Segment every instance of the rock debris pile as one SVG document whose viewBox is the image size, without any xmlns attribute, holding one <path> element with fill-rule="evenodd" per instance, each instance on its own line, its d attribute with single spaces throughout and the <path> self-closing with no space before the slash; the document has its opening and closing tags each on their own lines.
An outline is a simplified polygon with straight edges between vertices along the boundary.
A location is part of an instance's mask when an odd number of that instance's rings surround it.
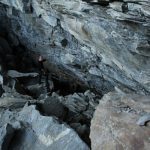
<svg viewBox="0 0 150 150">
<path fill-rule="evenodd" d="M 139 150 L 149 150 L 150 144 L 150 66 L 150 0 L 45 0 L 0 0 L 0 150 L 71 150 L 114 150 L 118 149 Z M 38 59 L 44 57 L 41 67 Z"/>
<path fill-rule="evenodd" d="M 38 83 L 39 79 L 39 72 L 37 64 L 30 58 L 28 54 L 28 50 L 19 46 L 14 48 L 7 42 L 6 38 L 2 37 L 1 38 L 4 42 L 1 53 L 6 57 L 1 57 L 1 88 L 2 88 L 0 100 L 1 128 L 1 149 L 4 149 L 5 145 L 7 145 L 7 149 L 26 149 L 26 143 L 29 149 L 37 149 L 38 145 L 40 149 L 62 149 L 61 144 L 62 141 L 65 149 L 71 149 L 69 148 L 77 149 L 77 147 L 84 149 L 89 149 L 85 142 L 90 146 L 90 141 L 89 137 L 90 129 L 90 121 L 92 118 L 95 108 L 98 103 L 100 96 L 96 96 L 93 92 L 87 91 L 84 93 L 76 93 L 64 96 L 58 94 L 62 91 L 58 87 L 56 92 L 53 91 L 51 95 L 47 94 L 45 79 L 42 78 L 42 83 L 40 84 Z M 33 124 L 37 125 L 36 121 L 39 122 L 39 126 L 34 129 L 30 123 L 26 121 L 20 115 L 20 120 L 18 120 L 19 115 L 23 110 L 25 114 L 29 120 L 35 119 L 35 121 Z M 45 119 L 45 123 L 43 119 L 43 123 L 46 127 L 45 132 L 45 136 L 43 132 L 41 133 L 35 133 L 37 129 L 41 130 L 40 121 L 43 117 Z M 55 87 L 55 82 L 50 77 L 47 81 Z M 18 57 L 20 60 L 20 56 L 22 57 L 23 61 L 20 62 L 19 66 L 17 65 Z M 58 125 L 57 129 L 49 129 L 50 126 L 56 126 L 57 123 Z M 51 132 L 47 133 L 47 130 L 54 130 L 54 135 L 51 135 Z M 6 47 L 9 47 L 10 53 L 5 52 Z M 15 57 L 17 58 L 7 60 L 7 54 L 11 58 Z M 65 141 L 70 143 L 67 146 L 63 141 L 63 137 Z M 19 50 L 24 53 L 16 53 L 17 50 Z M 29 136 L 33 137 L 32 141 L 27 137 Z M 21 141 L 15 141 L 15 138 L 19 138 Z M 32 145 L 35 139 L 38 142 Z M 46 120 L 52 120 L 52 123 L 46 121 Z M 42 146 L 40 140 L 44 140 Z M 5 65 L 6 60 L 9 63 Z M 39 117 L 39 121 L 35 118 Z M 33 119 L 28 118 L 28 114 L 31 118 Z M 18 126 L 16 128 L 16 121 Z M 9 119 L 13 117 L 13 120 Z M 70 134 L 72 131 L 73 135 Z M 39 115 L 36 117 L 37 113 Z M 64 131 L 62 128 L 63 125 Z"/>
</svg>

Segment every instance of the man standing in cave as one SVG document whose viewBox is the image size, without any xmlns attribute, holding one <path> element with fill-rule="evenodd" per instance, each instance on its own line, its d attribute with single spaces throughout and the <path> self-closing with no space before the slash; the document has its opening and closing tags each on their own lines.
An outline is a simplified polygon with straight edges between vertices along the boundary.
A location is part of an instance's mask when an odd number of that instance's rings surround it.
<svg viewBox="0 0 150 150">
<path fill-rule="evenodd" d="M 49 93 L 50 95 L 51 91 L 49 83 L 49 80 L 48 82 L 49 78 L 49 70 L 46 68 L 45 68 L 43 63 L 47 60 L 45 59 L 40 55 L 38 59 L 39 67 L 39 84 L 43 83 L 42 82 L 41 83 L 43 74 L 45 77 L 45 81 L 47 92 L 48 93 Z"/>
</svg>

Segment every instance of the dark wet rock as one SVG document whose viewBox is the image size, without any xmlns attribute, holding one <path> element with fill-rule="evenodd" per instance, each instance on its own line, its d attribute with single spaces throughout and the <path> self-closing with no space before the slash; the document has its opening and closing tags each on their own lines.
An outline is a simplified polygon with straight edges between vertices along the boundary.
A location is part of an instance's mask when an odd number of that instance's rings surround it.
<svg viewBox="0 0 150 150">
<path fill-rule="evenodd" d="M 5 91 L 4 90 L 1 84 L 0 85 L 0 98 L 2 96 Z"/>
<path fill-rule="evenodd" d="M 60 102 L 58 98 L 50 97 L 47 98 L 39 104 L 38 103 L 38 107 L 41 113 L 48 116 L 52 116 L 57 117 L 62 120 L 66 117 L 67 113 L 67 110 L 63 104 L 61 103 Z"/>
<path fill-rule="evenodd" d="M 19 41 L 17 37 L 18 36 L 16 36 L 12 33 L 11 32 L 7 35 L 9 36 L 7 37 L 9 42 L 12 47 L 14 46 L 18 46 L 19 45 Z"/>
<path fill-rule="evenodd" d="M 86 93 L 74 93 L 73 95 L 69 95 L 67 96 L 62 100 L 61 101 L 69 110 L 75 113 L 86 116 L 86 118 L 87 118 L 91 119 L 93 116 L 93 114 L 95 110 L 95 108 L 98 104 L 98 99 L 95 94 L 89 91 L 84 92 Z"/>
<path fill-rule="evenodd" d="M 90 130 L 88 126 L 85 124 L 81 125 L 83 124 L 77 123 L 71 123 L 70 125 L 80 136 L 81 137 L 86 141 L 90 142 L 88 141 L 90 140 L 84 139 L 87 138 L 88 136 L 90 135 L 88 135 Z"/>
<path fill-rule="evenodd" d="M 12 48 L 10 47 L 8 42 L 6 41 L 8 40 L 3 39 L 5 38 L 0 37 L 0 45 L 3 50 L 5 53 L 5 54 L 12 53 Z"/>
<path fill-rule="evenodd" d="M 45 84 L 36 84 L 34 85 L 30 85 L 26 86 L 26 87 L 32 96 L 36 98 L 42 99 L 46 98 L 45 97 L 46 94 L 47 96 L 47 90 Z M 42 94 L 44 97 L 42 98 Z"/>
<path fill-rule="evenodd" d="M 11 126 L 13 125 L 7 124 L 3 125 L 0 129 L 0 150 L 7 150 L 12 139 L 14 135 L 15 129 Z"/>
</svg>

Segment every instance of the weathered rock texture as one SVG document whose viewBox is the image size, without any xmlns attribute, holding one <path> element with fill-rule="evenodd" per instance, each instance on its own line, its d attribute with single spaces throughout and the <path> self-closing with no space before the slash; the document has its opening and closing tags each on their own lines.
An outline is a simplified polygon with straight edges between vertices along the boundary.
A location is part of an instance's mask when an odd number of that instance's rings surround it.
<svg viewBox="0 0 150 150">
<path fill-rule="evenodd" d="M 71 128 L 64 124 L 60 124 L 55 118 L 51 117 L 41 116 L 39 112 L 34 108 L 36 107 L 32 105 L 30 106 L 26 106 L 19 112 L 18 113 L 14 111 L 14 112 L 8 110 L 6 111 L 2 111 L 1 109 L 0 122 L 0 149 L 3 145 L 3 148 L 8 148 L 12 150 L 27 150 L 25 149 L 34 150 L 50 150 L 48 149 L 57 150 L 70 150 L 70 149 L 74 150 L 78 149 L 82 150 L 86 150 L 90 149 L 86 146 L 86 144 L 82 142 L 78 136 Z"/>
<path fill-rule="evenodd" d="M 90 135 L 92 146 L 92 150 L 110 150 L 108 149 L 115 150 L 117 149 L 122 150 L 149 150 L 150 144 L 150 123 L 148 119 L 146 123 L 143 124 L 146 126 L 140 126 L 138 125 L 138 121 L 141 117 L 145 115 L 149 115 L 150 117 L 150 102 L 149 104 L 150 97 L 148 96 L 132 95 L 122 95 L 119 93 L 109 93 L 104 96 L 97 108 L 91 123 L 91 131 Z"/>
<path fill-rule="evenodd" d="M 121 94 L 109 94 L 105 96 L 98 107 L 93 120 L 91 129 L 92 149 L 148 149 L 150 146 L 149 142 L 150 128 L 146 123 L 149 118 L 149 104 L 148 97 L 136 96 L 131 95 L 123 96 L 126 93 L 137 93 L 143 95 L 150 95 L 150 4 L 149 0 L 134 0 L 118 2 L 111 0 L 100 0 L 96 1 L 88 0 L 80 1 L 82 0 L 0 0 L 0 72 L 5 81 L 0 90 L 0 110 L 0 136 L 1 140 L 0 143 L 2 148 L 9 147 L 16 150 L 29 149 L 38 149 L 42 150 L 51 149 L 81 149 L 85 150 L 89 148 L 80 140 L 77 134 L 67 126 L 63 124 L 59 124 L 54 118 L 48 116 L 57 116 L 61 121 L 65 121 L 78 132 L 80 136 L 89 135 L 90 120 L 93 116 L 93 113 L 98 102 L 99 97 L 115 88 Z M 39 54 L 47 59 L 46 64 L 47 68 L 51 74 L 52 79 L 47 79 L 54 84 L 54 91 L 58 93 L 67 90 L 69 91 L 68 96 L 60 96 L 55 93 L 49 97 L 48 96 L 45 83 L 38 85 L 37 68 L 37 61 Z M 93 91 L 97 91 L 100 95 L 97 99 L 96 95 L 90 92 L 72 94 L 70 91 L 86 90 L 87 88 Z M 26 107 L 20 111 L 26 102 L 32 103 L 36 103 L 44 117 L 32 106 Z M 6 110 L 6 108 L 13 108 L 13 111 Z M 61 86 L 57 81 L 62 81 Z M 90 143 L 88 139 L 84 141 Z M 141 127 L 146 124 L 147 126 Z"/>
<path fill-rule="evenodd" d="M 150 94 L 150 66 L 149 68 L 150 60 L 150 29 L 150 5 L 149 0 L 139 0 L 119 2 L 109 2 L 106 8 L 100 5 L 94 5 L 78 0 L 26 0 L 28 1 L 20 0 L 0 0 L 1 3 L 6 5 L 1 5 L 1 19 L 5 14 L 9 20 L 2 21 L 2 25 L 6 26 L 6 24 L 17 37 L 13 36 L 16 40 L 15 44 L 17 44 L 17 39 L 31 50 L 40 53 L 48 59 L 50 64 L 48 68 L 56 74 L 60 73 L 59 78 L 70 77 L 72 83 L 75 79 L 82 84 L 89 86 L 104 94 L 112 89 L 114 85 L 124 89 L 124 87 L 136 92 L 143 94 Z M 10 31 L 9 39 L 12 39 L 12 35 Z M 62 75 L 60 70 L 64 70 Z"/>
</svg>

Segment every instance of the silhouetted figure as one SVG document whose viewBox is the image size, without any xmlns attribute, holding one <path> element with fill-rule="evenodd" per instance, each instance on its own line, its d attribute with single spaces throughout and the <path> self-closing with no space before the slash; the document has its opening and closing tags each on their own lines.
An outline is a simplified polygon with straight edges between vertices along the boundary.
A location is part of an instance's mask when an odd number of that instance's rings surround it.
<svg viewBox="0 0 150 150">
<path fill-rule="evenodd" d="M 47 89 L 47 93 L 51 93 L 50 85 L 49 84 L 49 80 L 48 82 L 49 78 L 49 72 L 47 68 L 45 68 L 43 63 L 47 60 L 45 59 L 41 56 L 40 55 L 38 60 L 39 64 L 39 84 L 43 83 L 41 82 L 42 80 L 42 76 L 46 77 L 45 78 L 45 84 Z"/>
<path fill-rule="evenodd" d="M 127 13 L 128 11 L 128 3 L 126 2 L 125 1 L 122 5 L 122 11 L 123 13 Z"/>
<path fill-rule="evenodd" d="M 45 72 L 45 82 L 47 90 L 47 94 L 48 92 L 50 95 L 51 91 L 50 86 L 48 79 L 49 81 L 49 73 L 47 69 Z"/>
<path fill-rule="evenodd" d="M 38 60 L 39 66 L 39 84 L 41 84 L 42 76 L 44 73 L 45 75 L 44 68 L 43 62 L 46 60 L 42 58 L 44 57 L 40 56 L 39 56 Z"/>
<path fill-rule="evenodd" d="M 30 12 L 33 13 L 34 9 L 31 3 L 30 5 Z"/>
</svg>

